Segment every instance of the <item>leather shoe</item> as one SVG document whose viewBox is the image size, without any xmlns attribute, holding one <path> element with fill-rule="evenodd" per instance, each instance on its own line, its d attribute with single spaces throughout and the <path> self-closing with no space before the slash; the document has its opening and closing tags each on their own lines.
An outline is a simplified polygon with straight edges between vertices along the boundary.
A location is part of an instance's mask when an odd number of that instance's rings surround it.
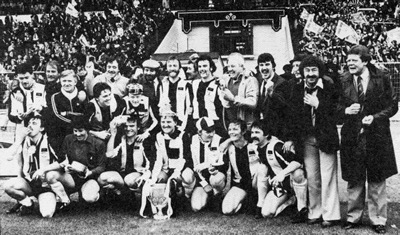
<svg viewBox="0 0 400 235">
<path fill-rule="evenodd" d="M 386 233 L 386 229 L 385 225 L 373 225 L 372 227 L 375 232 L 379 234 L 383 234 Z"/>
<path fill-rule="evenodd" d="M 347 230 L 348 229 L 352 229 L 357 227 L 360 226 L 360 223 L 354 223 L 346 221 L 343 225 L 342 227 Z"/>
<path fill-rule="evenodd" d="M 306 207 L 302 209 L 295 214 L 291 219 L 291 223 L 295 224 L 298 223 L 303 223 L 307 222 L 308 210 Z"/>
<path fill-rule="evenodd" d="M 321 226 L 323 227 L 321 228 L 326 228 L 331 227 L 336 225 L 341 221 L 337 220 L 323 220 Z"/>
<path fill-rule="evenodd" d="M 316 218 L 314 219 L 308 219 L 307 224 L 311 225 L 316 224 L 318 224 L 322 222 L 323 221 L 322 218 Z"/>
<path fill-rule="evenodd" d="M 262 213 L 261 212 L 262 208 L 258 207 L 257 206 L 255 213 L 255 219 L 262 219 L 263 217 Z"/>
</svg>

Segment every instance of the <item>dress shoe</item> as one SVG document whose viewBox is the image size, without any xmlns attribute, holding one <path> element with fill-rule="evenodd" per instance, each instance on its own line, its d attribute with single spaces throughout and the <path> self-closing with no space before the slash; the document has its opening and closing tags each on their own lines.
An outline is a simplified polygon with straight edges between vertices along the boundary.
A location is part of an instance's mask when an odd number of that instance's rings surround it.
<svg viewBox="0 0 400 235">
<path fill-rule="evenodd" d="M 323 221 L 322 218 L 316 218 L 314 219 L 309 219 L 307 220 L 307 224 L 311 225 L 315 224 L 319 224 Z"/>
<path fill-rule="evenodd" d="M 334 226 L 338 224 L 339 224 L 340 220 L 323 220 L 321 224 L 322 228 L 326 228 Z"/>
<path fill-rule="evenodd" d="M 381 234 L 382 234 L 386 233 L 386 229 L 385 225 L 373 225 L 372 227 L 375 232 Z"/>
<path fill-rule="evenodd" d="M 294 224 L 299 223 L 303 223 L 307 222 L 308 210 L 306 207 L 304 208 L 299 211 L 291 218 L 291 222 Z"/>
<path fill-rule="evenodd" d="M 21 204 L 17 202 L 14 206 L 6 211 L 6 214 L 10 214 L 17 213 L 20 209 L 22 205 Z"/>
<path fill-rule="evenodd" d="M 346 221 L 342 226 L 343 228 L 347 230 L 348 229 L 352 229 L 357 227 L 360 226 L 360 223 L 354 223 Z"/>
<path fill-rule="evenodd" d="M 33 214 L 36 211 L 34 210 L 35 208 L 33 203 L 31 206 L 26 206 L 22 205 L 19 210 L 20 216 L 24 216 Z"/>
</svg>

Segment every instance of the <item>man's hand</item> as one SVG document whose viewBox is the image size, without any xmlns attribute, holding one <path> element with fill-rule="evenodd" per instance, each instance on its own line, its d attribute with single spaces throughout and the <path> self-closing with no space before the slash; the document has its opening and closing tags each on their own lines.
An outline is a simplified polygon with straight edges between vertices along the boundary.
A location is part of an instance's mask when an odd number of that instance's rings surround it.
<svg viewBox="0 0 400 235">
<path fill-rule="evenodd" d="M 85 178 L 84 176 L 85 179 L 93 175 L 93 172 L 87 169 L 85 173 Z"/>
<path fill-rule="evenodd" d="M 361 109 L 361 107 L 359 103 L 353 103 L 353 104 L 345 109 L 345 114 L 350 115 L 355 115 L 359 113 Z"/>
<path fill-rule="evenodd" d="M 274 186 L 280 185 L 278 184 L 282 182 L 283 182 L 284 178 L 285 180 L 285 176 L 282 172 L 278 174 L 271 180 L 271 184 Z"/>
<path fill-rule="evenodd" d="M 367 116 L 365 116 L 362 120 L 362 124 L 367 126 L 371 125 L 374 119 L 375 118 L 371 115 Z"/>
<path fill-rule="evenodd" d="M 87 96 L 85 91 L 82 90 L 78 92 L 78 98 L 80 102 L 86 101 L 85 100 Z"/>
<path fill-rule="evenodd" d="M 99 138 L 103 140 L 107 139 L 110 135 L 109 132 L 104 130 L 105 131 L 101 131 L 93 134 L 95 135 Z"/>
<path fill-rule="evenodd" d="M 316 109 L 318 108 L 319 102 L 318 98 L 317 97 L 310 94 L 306 94 L 304 97 L 304 103 L 313 107 Z"/>
<path fill-rule="evenodd" d="M 22 102 L 23 102 L 24 98 L 24 97 L 21 91 L 19 89 L 14 95 L 14 97 L 17 101 Z"/>
<path fill-rule="evenodd" d="M 115 118 L 110 122 L 110 134 L 115 136 L 117 133 L 117 128 L 118 124 Z"/>
<path fill-rule="evenodd" d="M 286 141 L 283 145 L 282 149 L 284 152 L 285 153 L 292 152 L 294 153 L 295 151 L 294 146 L 294 142 L 292 141 Z"/>
<path fill-rule="evenodd" d="M 151 135 L 150 134 L 150 133 L 146 131 L 142 134 L 138 135 L 136 139 L 138 142 L 142 142 Z"/>
<path fill-rule="evenodd" d="M 224 99 L 229 101 L 233 102 L 235 98 L 231 91 L 228 89 L 223 89 L 225 90 L 221 90 L 221 93 Z"/>
<path fill-rule="evenodd" d="M 272 80 L 273 79 L 269 79 L 265 85 L 265 89 L 267 92 L 268 96 L 272 96 L 273 92 L 274 81 L 273 83 Z"/>
<path fill-rule="evenodd" d="M 39 170 L 36 170 L 32 176 L 32 179 L 35 180 L 39 179 L 44 178 L 44 174 L 45 174 L 43 170 L 41 169 L 37 169 Z"/>
</svg>

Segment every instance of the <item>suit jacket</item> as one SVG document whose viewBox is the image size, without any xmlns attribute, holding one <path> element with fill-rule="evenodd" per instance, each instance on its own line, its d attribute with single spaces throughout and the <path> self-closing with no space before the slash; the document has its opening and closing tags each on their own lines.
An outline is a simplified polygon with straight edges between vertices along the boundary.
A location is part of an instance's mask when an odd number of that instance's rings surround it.
<svg viewBox="0 0 400 235">
<path fill-rule="evenodd" d="M 276 73 L 271 79 L 274 84 L 272 96 L 266 95 L 264 97 L 261 93 L 263 90 L 263 81 L 260 82 L 260 94 L 257 105 L 257 117 L 261 117 L 268 122 L 271 128 L 272 135 L 276 136 L 280 139 L 285 139 L 284 136 L 286 133 L 286 125 L 285 127 L 286 119 L 286 114 L 288 110 L 288 100 L 290 92 L 289 91 L 289 85 L 287 81 Z"/>
<path fill-rule="evenodd" d="M 317 97 L 319 101 L 319 105 L 317 109 L 315 109 L 315 126 L 313 127 L 310 121 L 311 113 L 309 105 L 304 104 L 303 100 L 305 91 L 304 85 L 304 81 L 301 82 L 293 86 L 292 94 L 289 100 L 290 108 L 288 123 L 288 131 L 287 138 L 294 141 L 298 153 L 302 153 L 303 143 L 308 136 L 315 136 L 320 150 L 329 153 L 335 153 L 339 148 L 339 141 L 336 123 L 336 108 L 338 100 L 338 94 L 333 84 L 326 79 L 322 79 L 323 85 L 323 89 L 318 88 Z"/>
<path fill-rule="evenodd" d="M 390 122 L 389 118 L 395 114 L 398 110 L 398 101 L 397 96 L 394 91 L 389 77 L 373 66 L 368 66 L 370 74 L 370 79 L 367 88 L 362 113 L 358 115 L 345 115 L 345 109 L 354 103 L 359 103 L 358 98 L 358 93 L 353 81 L 353 77 L 350 73 L 346 73 L 341 77 L 342 87 L 342 91 L 338 107 L 339 116 L 343 124 L 341 131 L 341 163 L 343 179 L 351 182 L 364 180 L 367 178 L 369 182 L 380 182 L 397 173 L 397 170 L 393 146 L 390 130 Z M 371 115 L 375 118 L 370 126 L 362 126 L 361 122 L 362 118 Z M 361 128 L 364 128 L 364 133 L 360 135 Z"/>
</svg>

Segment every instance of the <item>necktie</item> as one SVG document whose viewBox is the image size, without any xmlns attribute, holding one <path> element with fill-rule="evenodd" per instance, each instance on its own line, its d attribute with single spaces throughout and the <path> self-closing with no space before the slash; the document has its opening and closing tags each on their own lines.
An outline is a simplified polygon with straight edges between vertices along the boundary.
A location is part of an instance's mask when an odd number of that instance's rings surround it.
<svg viewBox="0 0 400 235">
<path fill-rule="evenodd" d="M 313 92 L 317 90 L 317 87 L 309 88 L 311 87 L 306 87 L 305 89 L 308 94 L 312 94 Z"/>
<path fill-rule="evenodd" d="M 312 126 L 315 126 L 315 119 L 316 117 L 315 112 L 313 107 L 309 106 L 310 111 L 311 115 L 311 120 Z M 317 89 L 317 86 L 311 88 L 307 86 L 305 88 L 305 92 L 308 94 L 312 95 Z"/>
<path fill-rule="evenodd" d="M 357 81 L 358 98 L 359 103 L 363 103 L 365 98 L 365 97 L 362 81 L 362 77 L 360 76 L 358 76 Z"/>
</svg>

